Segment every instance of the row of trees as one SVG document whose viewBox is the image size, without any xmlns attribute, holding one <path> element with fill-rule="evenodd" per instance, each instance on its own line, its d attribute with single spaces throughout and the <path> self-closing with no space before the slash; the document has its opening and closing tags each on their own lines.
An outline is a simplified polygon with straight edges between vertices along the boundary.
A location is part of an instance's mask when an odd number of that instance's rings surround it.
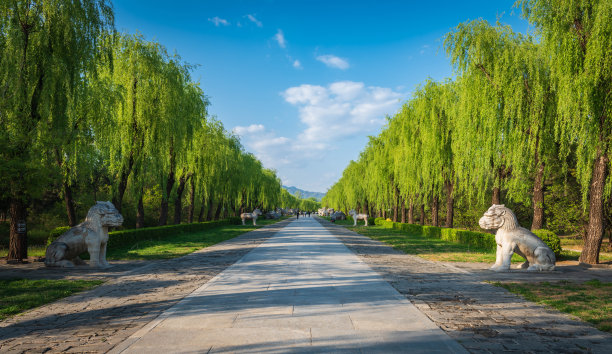
<svg viewBox="0 0 612 354">
<path fill-rule="evenodd" d="M 517 2 L 525 17 L 536 29 L 536 37 L 514 33 L 510 27 L 479 20 L 461 24 L 446 36 L 444 46 L 456 70 L 456 79 L 442 82 L 427 81 L 417 88 L 413 96 L 395 116 L 388 118 L 387 127 L 376 137 L 372 137 L 358 161 L 350 163 L 339 180 L 328 192 L 322 204 L 342 208 L 358 207 L 370 212 L 393 209 L 393 220 L 414 222 L 414 208 L 420 208 L 420 223 L 424 222 L 426 204 L 430 209 L 432 225 L 439 225 L 438 215 L 441 201 L 445 199 L 446 227 L 453 227 L 455 213 L 454 205 L 458 202 L 467 208 L 489 197 L 492 204 L 506 202 L 531 206 L 532 229 L 543 228 L 545 220 L 545 190 L 579 188 L 585 214 L 584 245 L 580 260 L 587 263 L 597 263 L 606 224 L 604 220 L 611 210 L 605 205 L 612 189 L 610 174 L 610 144 L 612 137 L 612 2 L 604 0 L 522 0 Z"/>
<path fill-rule="evenodd" d="M 207 115 L 208 101 L 201 88 L 190 76 L 191 67 L 158 43 L 146 41 L 141 36 L 117 33 L 114 28 L 112 6 L 108 0 L 31 0 L 27 1 L 1 1 L 0 10 L 0 204 L 9 210 L 10 222 L 9 260 L 21 260 L 27 257 L 27 227 L 28 211 L 36 208 L 53 186 L 59 186 L 64 200 L 68 224 L 72 226 L 78 222 L 75 191 L 91 190 L 95 198 L 102 195 L 110 198 L 121 212 L 128 198 L 130 208 L 136 208 L 135 227 L 145 227 L 145 204 L 158 201 L 156 212 L 158 226 L 168 224 L 170 205 L 174 205 L 173 223 L 200 221 L 215 219 L 255 208 L 298 207 L 301 201 L 282 189 L 280 180 L 273 171 L 265 168 L 252 154 L 245 152 L 238 138 L 225 130 L 221 123 Z M 188 199 L 186 209 L 183 199 Z"/>
</svg>

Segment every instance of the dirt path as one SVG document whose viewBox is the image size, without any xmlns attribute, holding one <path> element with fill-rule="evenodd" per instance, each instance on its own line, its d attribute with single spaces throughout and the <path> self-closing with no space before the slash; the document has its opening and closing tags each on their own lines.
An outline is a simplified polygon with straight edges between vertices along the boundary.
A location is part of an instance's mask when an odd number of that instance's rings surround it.
<svg viewBox="0 0 612 354">
<path fill-rule="evenodd" d="M 488 264 L 450 264 L 430 261 L 395 250 L 389 246 L 318 218 L 319 222 L 329 229 L 368 264 L 439 326 L 472 353 L 526 352 L 540 353 L 544 352 L 567 353 L 585 352 L 612 353 L 612 335 L 600 331 L 588 324 L 561 313 L 527 301 L 501 288 L 488 284 L 483 281 L 516 281 L 528 278 L 532 281 L 557 280 L 586 280 L 595 278 L 605 281 L 612 281 L 612 269 L 586 269 L 575 266 L 562 267 L 559 271 L 543 273 L 529 273 L 519 272 L 497 273 L 486 270 Z"/>
<path fill-rule="evenodd" d="M 110 262 L 116 265 L 108 270 L 93 270 L 86 267 L 78 267 L 74 269 L 40 269 L 40 263 L 22 267 L 3 266 L 0 270 L 1 277 L 92 279 L 107 279 L 106 283 L 96 288 L 35 309 L 0 322 L 0 353 L 45 352 L 107 352 L 160 314 L 245 255 L 287 224 L 287 220 L 251 232 L 182 257 L 165 261 L 145 262 Z"/>
</svg>

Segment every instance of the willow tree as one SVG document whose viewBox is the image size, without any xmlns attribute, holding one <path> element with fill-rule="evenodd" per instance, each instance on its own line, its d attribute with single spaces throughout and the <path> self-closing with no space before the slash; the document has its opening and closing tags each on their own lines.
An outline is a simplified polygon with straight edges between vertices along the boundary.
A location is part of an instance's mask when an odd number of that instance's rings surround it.
<svg viewBox="0 0 612 354">
<path fill-rule="evenodd" d="M 408 216 L 407 223 L 414 223 L 414 210 L 416 202 L 423 205 L 421 201 L 423 188 L 423 184 L 420 166 L 422 157 L 422 141 L 419 136 L 421 127 L 416 123 L 417 119 L 415 115 L 414 101 L 412 100 L 403 105 L 401 110 L 393 117 L 399 124 L 399 137 L 397 153 L 394 156 L 394 163 L 398 186 L 404 197 L 409 200 Z M 421 210 L 422 221 L 424 222 L 424 206 Z"/>
<path fill-rule="evenodd" d="M 492 161 L 492 172 L 498 186 L 494 185 L 493 204 L 500 203 L 499 192 L 502 179 L 511 171 L 511 178 L 505 178 L 505 185 L 509 198 L 527 204 L 531 196 L 534 213 L 532 229 L 540 229 L 543 224 L 543 207 L 544 199 L 543 186 L 547 161 L 556 158 L 554 134 L 556 99 L 552 85 L 548 59 L 541 47 L 530 37 L 514 33 L 509 26 L 492 26 L 481 20 L 462 24 L 452 33 L 447 36 L 446 47 L 461 75 L 460 85 L 462 97 L 455 129 L 462 138 L 456 147 L 462 163 L 478 162 L 481 168 L 468 170 L 485 180 L 486 173 L 478 175 L 478 171 L 488 170 L 487 159 Z M 486 148 L 473 150 L 462 144 L 469 138 L 477 141 L 478 145 Z M 474 153 L 480 155 L 481 159 L 471 159 Z M 465 157 L 467 148 L 472 156 Z"/>
<path fill-rule="evenodd" d="M 420 165 L 419 171 L 425 188 L 432 204 L 432 222 L 433 226 L 439 226 L 438 218 L 439 198 L 446 194 L 447 206 L 446 227 L 452 227 L 453 221 L 453 190 L 455 175 L 454 171 L 452 142 L 453 134 L 453 108 L 457 101 L 451 81 L 441 84 L 428 80 L 425 84 L 416 90 L 414 97 L 414 115 L 416 120 L 412 123 L 419 126 L 419 134 L 421 150 L 421 155 L 419 159 Z"/>
<path fill-rule="evenodd" d="M 2 170 L 2 180 L 9 182 L 7 194 L 10 201 L 10 239 L 8 260 L 20 261 L 27 257 L 27 233 L 26 222 L 29 199 L 40 192 L 47 173 L 39 157 L 51 147 L 50 127 L 66 127 L 66 103 L 57 108 L 54 103 L 71 101 L 86 71 L 90 68 L 98 53 L 97 40 L 103 32 L 111 30 L 113 25 L 112 6 L 106 0 L 85 0 L 76 2 L 63 0 L 47 1 L 30 0 L 26 1 L 4 1 L 0 3 L 0 95 L 0 130 Z"/>
<path fill-rule="evenodd" d="M 160 97 L 164 96 L 164 88 L 160 85 L 165 58 L 163 48 L 157 43 L 145 41 L 142 36 L 118 35 L 112 39 L 114 61 L 111 69 L 100 70 L 100 80 L 110 86 L 121 94 L 121 98 L 113 107 L 107 120 L 102 121 L 95 126 L 96 142 L 99 149 L 103 150 L 108 159 L 108 168 L 113 180 L 113 202 L 120 212 L 130 178 L 134 183 L 133 190 L 137 198 L 142 191 L 145 174 L 152 173 L 150 165 L 156 161 L 155 149 L 157 148 L 158 132 L 165 130 L 157 126 L 165 122 L 158 118 L 161 113 Z M 136 178 L 134 172 L 143 178 Z"/>
<path fill-rule="evenodd" d="M 480 197 L 492 187 L 492 204 L 500 204 L 502 183 L 509 174 L 508 157 L 514 147 L 509 138 L 516 107 L 508 104 L 515 88 L 508 80 L 507 71 L 513 70 L 512 63 L 509 59 L 521 38 L 513 33 L 508 26 L 491 27 L 486 21 L 479 20 L 459 25 L 456 30 L 448 34 L 445 40 L 445 47 L 458 74 L 457 87 L 460 105 L 457 109 L 453 149 L 455 153 L 456 170 L 462 189 L 468 192 L 475 190 Z"/>
<path fill-rule="evenodd" d="M 610 176 L 612 129 L 612 24 L 612 3 L 608 0 L 575 0 L 571 1 L 557 0 L 544 1 L 538 0 L 521 0 L 517 4 L 522 7 L 524 16 L 535 26 L 552 61 L 551 67 L 556 84 L 559 104 L 557 110 L 556 137 L 561 147 L 562 156 L 568 156 L 575 142 L 579 142 L 575 151 L 577 163 L 576 167 L 578 179 L 581 184 L 584 204 L 589 206 L 589 217 L 583 250 L 579 261 L 593 264 L 599 262 L 599 253 L 604 231 L 604 203 L 612 190 L 612 180 Z"/>
</svg>

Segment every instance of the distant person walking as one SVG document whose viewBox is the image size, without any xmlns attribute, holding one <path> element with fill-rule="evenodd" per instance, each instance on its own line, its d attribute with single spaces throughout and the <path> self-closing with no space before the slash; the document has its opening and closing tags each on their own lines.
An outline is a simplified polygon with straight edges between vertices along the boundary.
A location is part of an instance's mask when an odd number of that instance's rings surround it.
<svg viewBox="0 0 612 354">
<path fill-rule="evenodd" d="M 296 215 L 297 219 L 299 219 L 300 212 L 301 211 L 297 210 Z"/>
</svg>

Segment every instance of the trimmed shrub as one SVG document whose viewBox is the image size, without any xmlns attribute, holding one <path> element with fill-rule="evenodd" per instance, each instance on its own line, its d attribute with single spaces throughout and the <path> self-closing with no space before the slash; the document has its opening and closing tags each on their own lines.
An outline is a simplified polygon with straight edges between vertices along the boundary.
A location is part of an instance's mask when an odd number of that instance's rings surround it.
<svg viewBox="0 0 612 354">
<path fill-rule="evenodd" d="M 560 240 L 556 234 L 551 231 L 543 229 L 533 231 L 533 233 L 548 245 L 555 254 L 556 256 L 560 256 L 562 250 Z"/>
<path fill-rule="evenodd" d="M 368 225 L 373 225 L 377 224 L 375 222 L 375 218 L 373 217 L 369 217 L 368 220 Z"/>
<path fill-rule="evenodd" d="M 47 239 L 47 246 L 48 246 L 60 236 L 72 228 L 69 226 L 61 226 L 59 227 L 54 228 L 56 229 L 51 230 Z"/>
<path fill-rule="evenodd" d="M 430 237 L 441 238 L 441 229 L 443 228 L 432 226 L 422 226 L 422 231 L 423 229 L 422 235 Z"/>
<path fill-rule="evenodd" d="M 382 223 L 383 223 L 385 219 L 381 217 L 378 217 L 374 219 L 374 225 L 382 225 Z"/>
<path fill-rule="evenodd" d="M 241 224 L 241 218 L 231 218 L 229 219 L 197 223 L 173 225 L 126 230 L 109 232 L 109 236 L 108 247 L 112 248 L 132 245 L 137 242 L 147 240 L 161 240 L 173 235 L 185 233 L 197 232 L 225 225 L 230 225 Z"/>
</svg>

